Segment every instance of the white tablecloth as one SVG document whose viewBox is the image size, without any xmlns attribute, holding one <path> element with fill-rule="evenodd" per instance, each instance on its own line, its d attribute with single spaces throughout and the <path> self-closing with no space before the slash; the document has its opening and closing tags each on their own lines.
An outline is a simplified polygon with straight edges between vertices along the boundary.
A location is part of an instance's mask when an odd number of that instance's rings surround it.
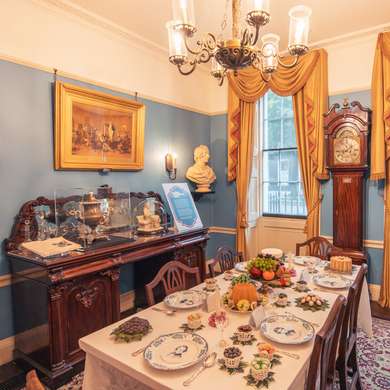
<svg viewBox="0 0 390 390">
<path fill-rule="evenodd" d="M 186 389 L 190 388 L 194 390 L 220 389 L 224 390 L 246 388 L 246 382 L 243 377 L 247 373 L 230 375 L 220 370 L 217 364 L 203 373 L 187 388 L 182 385 L 183 381 L 192 375 L 197 366 L 178 371 L 168 372 L 161 371 L 151 368 L 144 360 L 142 354 L 132 358 L 131 353 L 146 345 L 159 335 L 178 331 L 181 324 L 185 323 L 189 311 L 178 312 L 173 316 L 168 316 L 150 309 L 146 309 L 136 315 L 150 321 L 154 330 L 141 341 L 129 343 L 116 343 L 110 336 L 112 329 L 118 326 L 121 321 L 80 339 L 80 346 L 86 353 L 86 359 L 83 390 L 111 390 L 122 389 L 143 390 Z M 313 345 L 313 341 L 302 345 L 292 346 L 280 346 L 281 349 L 299 354 L 301 359 L 297 360 L 285 356 L 282 357 L 282 364 L 273 368 L 275 381 L 269 384 L 269 390 L 303 389 Z M 287 310 L 302 318 L 315 322 L 322 326 L 326 319 L 330 310 L 313 312 L 303 310 L 294 306 L 294 298 L 303 295 L 288 288 L 289 300 L 293 303 Z M 365 331 L 368 335 L 372 335 L 371 316 L 367 283 L 365 280 L 359 308 L 358 326 Z M 217 330 L 207 325 L 208 314 L 204 312 L 203 317 L 203 323 L 207 326 L 197 332 L 208 341 L 210 351 L 216 350 L 220 358 L 223 349 L 218 346 L 219 334 Z M 249 314 L 229 313 L 229 325 L 225 332 L 225 339 L 229 340 L 238 326 L 248 322 Z M 245 361 L 250 362 L 256 352 L 256 342 L 251 346 L 245 346 L 241 347 Z M 327 299 L 331 307 L 338 295 L 332 292 L 316 291 L 317 294 Z M 228 283 L 219 277 L 218 283 L 223 293 L 227 288 Z M 273 312 L 283 313 L 285 309 L 271 308 Z M 255 331 L 258 340 L 266 340 L 261 337 L 259 331 Z M 302 268 L 296 265 L 298 275 Z M 347 291 L 342 291 L 343 295 L 347 296 Z M 163 307 L 162 303 L 157 306 Z"/>
</svg>

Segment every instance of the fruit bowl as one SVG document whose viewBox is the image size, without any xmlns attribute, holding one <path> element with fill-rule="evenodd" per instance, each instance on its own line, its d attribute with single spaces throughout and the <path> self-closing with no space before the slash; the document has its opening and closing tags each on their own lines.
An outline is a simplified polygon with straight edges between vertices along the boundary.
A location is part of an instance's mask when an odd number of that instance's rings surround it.
<svg viewBox="0 0 390 390">
<path fill-rule="evenodd" d="M 258 256 L 250 260 L 247 265 L 247 270 L 249 274 L 252 278 L 256 280 L 271 281 L 278 277 L 278 271 L 281 266 L 281 262 L 275 257 L 271 255 L 265 255 L 259 254 Z"/>
</svg>

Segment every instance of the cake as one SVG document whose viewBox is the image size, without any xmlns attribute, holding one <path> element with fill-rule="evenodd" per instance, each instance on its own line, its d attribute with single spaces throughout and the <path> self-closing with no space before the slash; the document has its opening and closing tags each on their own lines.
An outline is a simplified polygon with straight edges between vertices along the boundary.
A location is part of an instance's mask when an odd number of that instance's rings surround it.
<svg viewBox="0 0 390 390">
<path fill-rule="evenodd" d="M 342 256 L 332 256 L 330 260 L 330 269 L 339 272 L 346 272 L 351 273 L 352 271 L 352 260 L 350 257 Z"/>
</svg>

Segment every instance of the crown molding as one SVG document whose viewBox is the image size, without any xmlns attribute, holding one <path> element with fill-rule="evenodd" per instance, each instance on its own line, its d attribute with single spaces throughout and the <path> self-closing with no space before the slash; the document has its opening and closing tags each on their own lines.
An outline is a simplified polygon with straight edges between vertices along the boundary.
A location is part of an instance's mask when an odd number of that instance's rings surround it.
<svg viewBox="0 0 390 390">
<path fill-rule="evenodd" d="M 123 40 L 132 46 L 136 48 L 158 56 L 164 61 L 168 61 L 168 48 L 142 36 L 141 35 L 118 24 L 106 18 L 88 10 L 76 4 L 69 0 L 31 0 L 35 3 L 39 5 L 52 10 L 56 12 L 60 12 L 65 15 L 85 24 L 101 32 L 108 34 L 113 38 Z M 208 68 L 205 64 L 201 64 L 196 67 L 204 73 L 210 73 Z"/>
</svg>

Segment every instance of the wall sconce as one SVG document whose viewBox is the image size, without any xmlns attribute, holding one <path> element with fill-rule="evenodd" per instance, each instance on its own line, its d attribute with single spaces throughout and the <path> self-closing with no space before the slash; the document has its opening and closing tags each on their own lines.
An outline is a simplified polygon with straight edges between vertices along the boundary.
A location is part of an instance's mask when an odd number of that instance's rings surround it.
<svg viewBox="0 0 390 390">
<path fill-rule="evenodd" d="M 176 165 L 176 160 L 177 158 L 175 154 L 173 153 L 167 153 L 165 156 L 165 166 L 167 173 L 168 171 L 168 176 L 171 180 L 175 180 L 176 178 L 176 174 L 177 170 Z"/>
</svg>

